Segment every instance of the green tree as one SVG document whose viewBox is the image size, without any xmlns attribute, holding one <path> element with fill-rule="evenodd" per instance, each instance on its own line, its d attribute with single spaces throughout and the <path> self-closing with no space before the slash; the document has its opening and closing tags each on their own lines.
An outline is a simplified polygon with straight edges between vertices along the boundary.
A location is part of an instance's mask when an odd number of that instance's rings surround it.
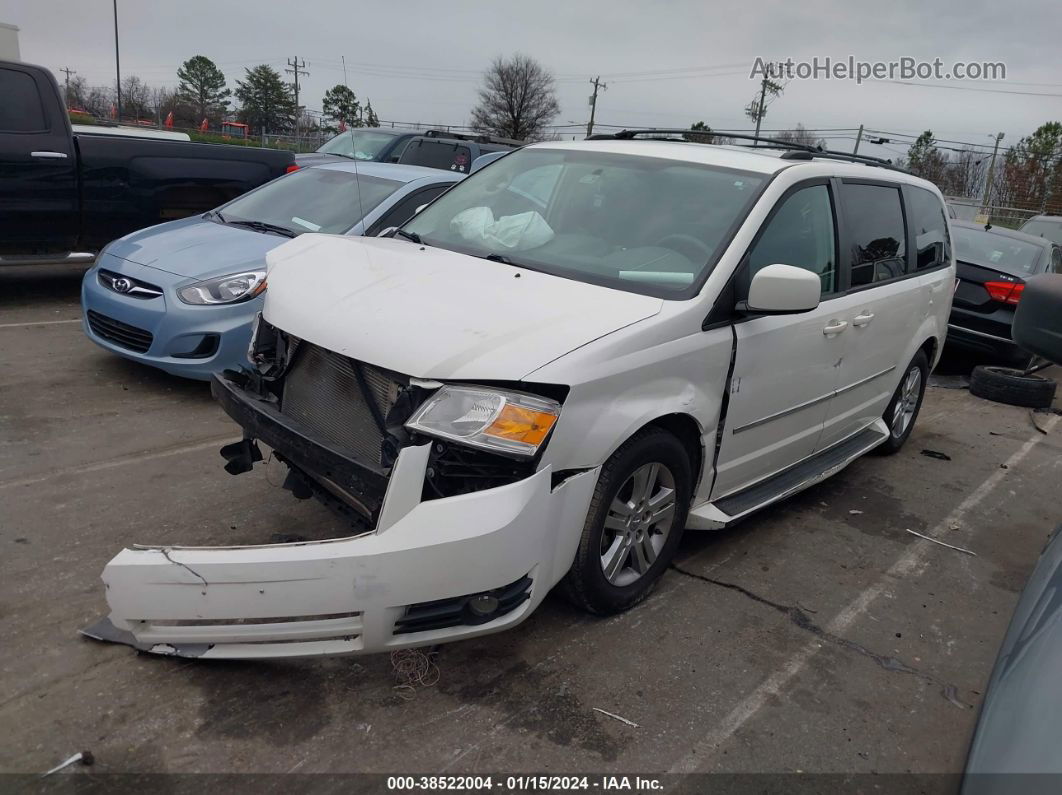
<svg viewBox="0 0 1062 795">
<path fill-rule="evenodd" d="M 1062 205 L 1062 122 L 1047 122 L 1036 129 L 1032 135 L 1023 138 L 1006 152 L 994 185 L 994 203 L 1001 203 L 1041 212 L 1058 212 Z"/>
<path fill-rule="evenodd" d="M 363 119 L 364 126 L 371 127 L 378 127 L 380 122 L 372 107 L 371 102 L 367 100 L 364 110 Z"/>
<path fill-rule="evenodd" d="M 249 125 L 254 133 L 285 133 L 293 129 L 296 116 L 296 109 L 292 86 L 283 82 L 278 72 L 266 64 L 262 64 L 253 68 L 247 68 L 244 81 L 237 81 L 237 87 L 234 93 L 241 105 L 238 114 L 240 120 Z"/>
<path fill-rule="evenodd" d="M 933 134 L 931 130 L 925 130 L 909 148 L 906 157 L 905 168 L 913 174 L 928 180 L 941 187 L 945 186 L 947 175 L 947 167 L 948 161 L 945 155 L 935 147 Z"/>
<path fill-rule="evenodd" d="M 197 55 L 185 61 L 177 71 L 179 82 L 177 93 L 180 100 L 190 106 L 197 124 L 205 117 L 217 123 L 227 110 L 231 92 L 226 86 L 225 76 L 212 60 L 202 55 Z"/>
<path fill-rule="evenodd" d="M 363 126 L 362 117 L 362 107 L 355 94 L 348 86 L 337 84 L 325 93 L 323 101 L 323 116 L 327 121 L 323 126 L 324 130 L 333 134 L 339 131 L 339 122 L 345 122 L 348 127 L 358 127 Z"/>
</svg>

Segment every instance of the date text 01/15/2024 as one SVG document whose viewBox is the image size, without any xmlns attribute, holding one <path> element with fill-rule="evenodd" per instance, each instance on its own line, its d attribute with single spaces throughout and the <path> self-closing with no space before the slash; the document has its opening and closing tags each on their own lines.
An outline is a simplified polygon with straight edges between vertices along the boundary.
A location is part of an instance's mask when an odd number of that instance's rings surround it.
<svg viewBox="0 0 1062 795">
<path fill-rule="evenodd" d="M 660 791 L 664 786 L 659 779 L 651 777 L 606 775 L 592 778 L 587 776 L 527 775 L 491 776 L 463 775 L 443 776 L 389 776 L 387 780 L 387 791 L 474 791 L 478 790 L 510 792 L 534 791 L 539 792 L 554 792 L 580 790 L 623 791 Z"/>
</svg>

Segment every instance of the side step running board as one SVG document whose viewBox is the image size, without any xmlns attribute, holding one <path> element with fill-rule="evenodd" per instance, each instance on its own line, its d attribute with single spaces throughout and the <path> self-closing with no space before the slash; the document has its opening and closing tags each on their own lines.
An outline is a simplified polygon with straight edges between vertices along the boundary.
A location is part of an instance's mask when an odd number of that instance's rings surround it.
<svg viewBox="0 0 1062 795">
<path fill-rule="evenodd" d="M 883 421 L 879 420 L 866 429 L 832 447 L 822 451 L 784 471 L 756 484 L 712 502 L 705 503 L 690 510 L 687 527 L 695 529 L 720 529 L 766 506 L 790 496 L 822 481 L 843 469 L 849 464 L 883 442 L 888 438 L 888 431 Z"/>
</svg>

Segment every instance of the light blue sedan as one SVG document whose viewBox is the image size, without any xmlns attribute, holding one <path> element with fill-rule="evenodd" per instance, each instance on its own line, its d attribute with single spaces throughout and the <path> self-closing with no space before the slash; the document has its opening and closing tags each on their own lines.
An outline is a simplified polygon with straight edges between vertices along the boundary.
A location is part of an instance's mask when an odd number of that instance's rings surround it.
<svg viewBox="0 0 1062 795">
<path fill-rule="evenodd" d="M 246 366 L 251 325 L 265 298 L 265 254 L 290 238 L 308 232 L 373 236 L 389 226 L 398 226 L 456 182 L 462 175 L 429 168 L 384 163 L 354 162 L 314 166 L 290 173 L 203 215 L 162 224 L 127 235 L 107 245 L 82 282 L 83 328 L 89 339 L 109 351 L 180 376 L 208 381 L 212 372 Z"/>
</svg>

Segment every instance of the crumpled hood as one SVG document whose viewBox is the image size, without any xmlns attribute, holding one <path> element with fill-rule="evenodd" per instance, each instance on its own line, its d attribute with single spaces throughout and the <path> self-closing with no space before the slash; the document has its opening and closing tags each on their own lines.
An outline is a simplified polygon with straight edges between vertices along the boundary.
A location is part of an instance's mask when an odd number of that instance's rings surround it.
<svg viewBox="0 0 1062 795">
<path fill-rule="evenodd" d="M 356 359 L 417 378 L 518 380 L 569 351 L 659 312 L 663 300 L 508 266 L 459 253 L 387 238 L 358 238 L 305 234 L 268 254 L 269 273 L 264 316 L 269 323 L 300 338 Z"/>
<path fill-rule="evenodd" d="M 266 253 L 289 240 L 281 236 L 218 223 L 196 216 L 166 223 L 135 232 L 111 243 L 106 252 L 135 263 L 159 269 L 180 276 L 198 278 L 205 278 L 263 266 Z"/>
</svg>

